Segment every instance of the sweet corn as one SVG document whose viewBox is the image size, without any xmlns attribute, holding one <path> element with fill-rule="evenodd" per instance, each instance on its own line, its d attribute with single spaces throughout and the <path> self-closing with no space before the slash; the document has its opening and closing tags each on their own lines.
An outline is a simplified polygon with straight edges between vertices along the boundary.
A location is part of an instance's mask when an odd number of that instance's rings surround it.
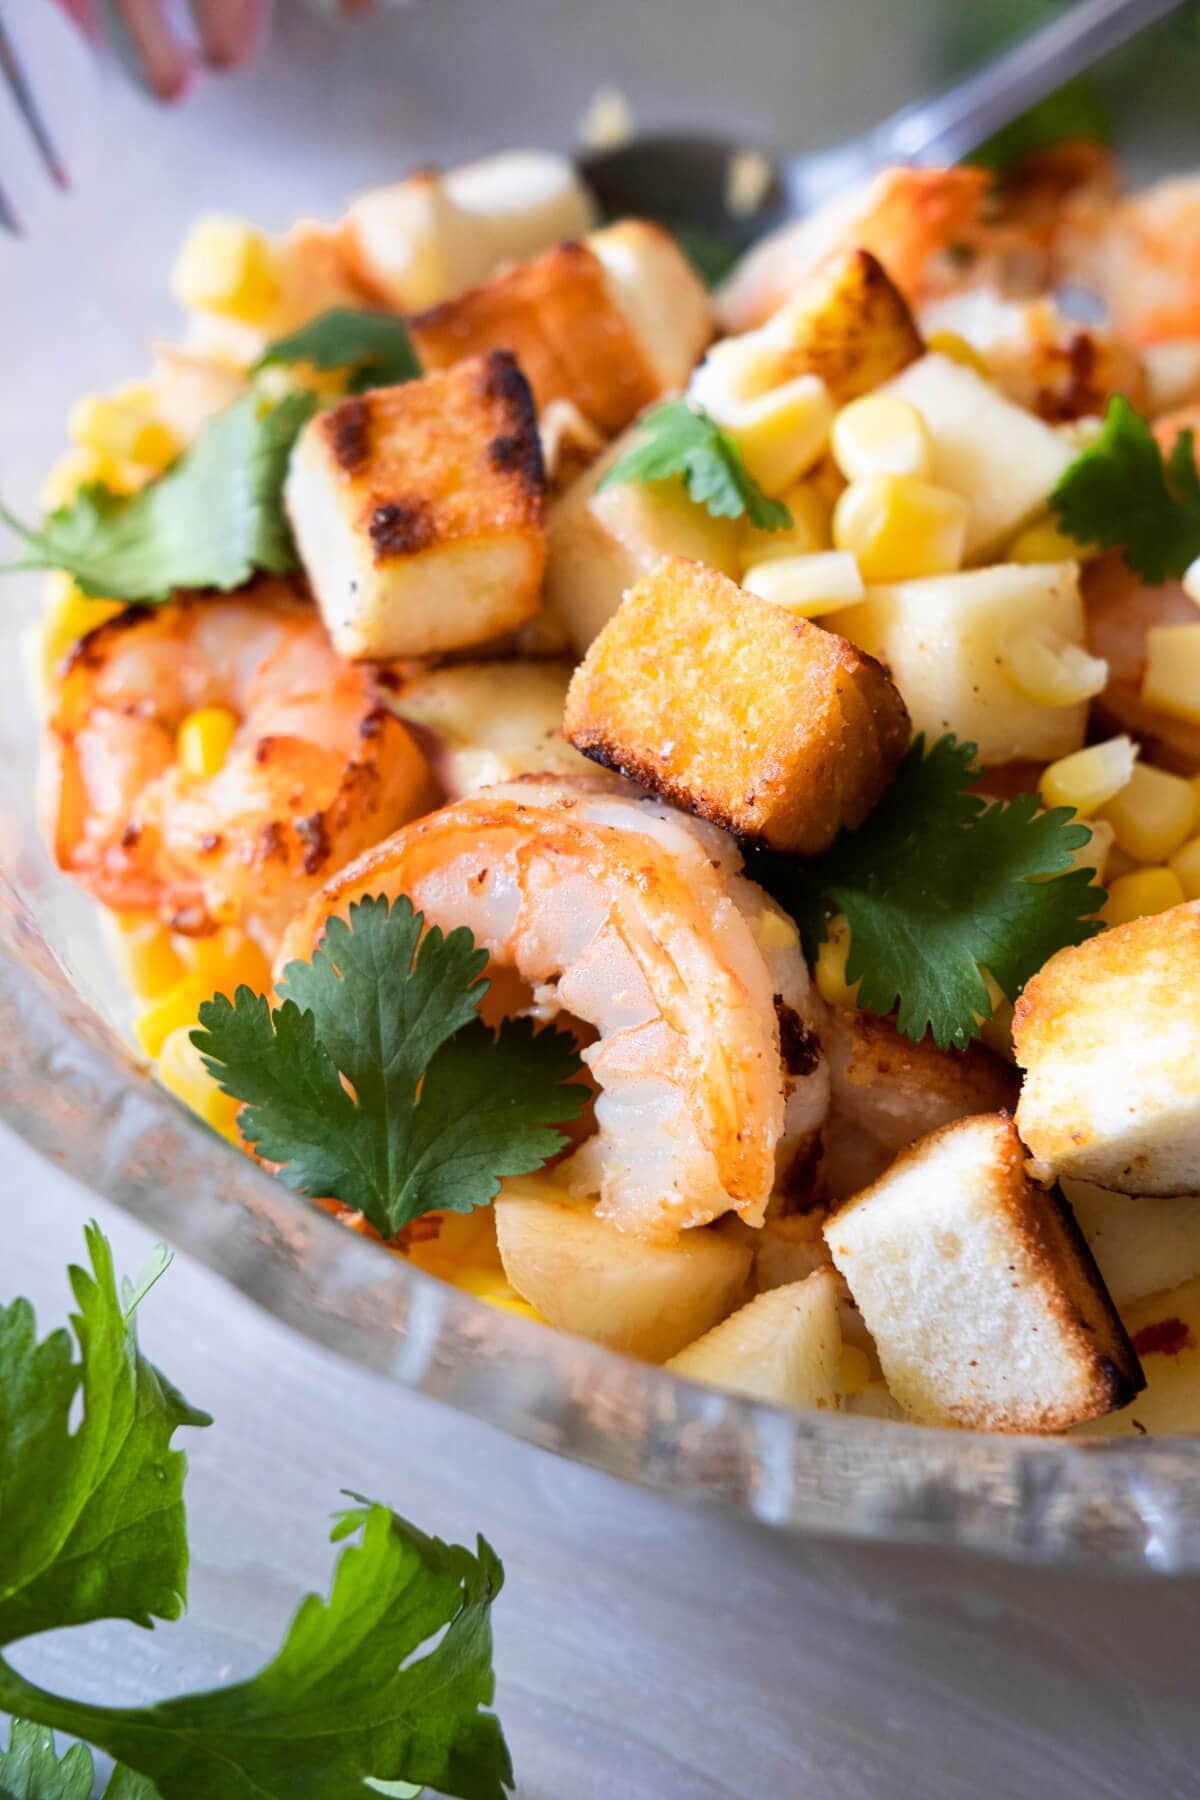
<svg viewBox="0 0 1200 1800">
<path fill-rule="evenodd" d="M 913 476 L 879 475 L 852 482 L 839 497 L 833 514 L 833 537 L 836 548 L 854 552 L 866 582 L 888 582 L 952 572 L 961 565 L 968 519 L 968 505 L 959 495 Z"/>
<path fill-rule="evenodd" d="M 1113 824 L 1117 846 L 1141 864 L 1164 863 L 1193 833 L 1200 815 L 1200 801 L 1190 781 L 1153 766 L 1138 762 L 1124 788 L 1105 806 L 1103 816 Z"/>
<path fill-rule="evenodd" d="M 834 419 L 831 435 L 831 450 L 835 461 L 849 482 L 875 475 L 908 475 L 926 479 L 932 475 L 933 461 L 932 444 L 927 427 L 916 407 L 899 396 L 880 393 L 865 395 L 843 406 Z"/>
<path fill-rule="evenodd" d="M 929 352 L 943 355 L 954 361 L 970 368 L 985 378 L 990 379 L 991 369 L 982 354 L 959 333 L 949 330 L 933 331 L 926 341 L 926 347 Z"/>
<path fill-rule="evenodd" d="M 850 946 L 850 927 L 844 915 L 838 914 L 830 921 L 826 938 L 819 948 L 814 973 L 815 982 L 820 995 L 829 1005 L 849 1008 L 857 1006 L 858 982 L 851 986 L 846 982 L 846 967 Z"/>
<path fill-rule="evenodd" d="M 764 559 L 749 570 L 741 583 L 747 591 L 805 618 L 813 619 L 864 599 L 866 591 L 856 558 L 848 551 L 828 551 L 814 554 Z"/>
<path fill-rule="evenodd" d="M 1191 900 L 1200 899 L 1200 837 L 1192 837 L 1169 858 L 1169 866 L 1179 879 L 1186 899 Z"/>
<path fill-rule="evenodd" d="M 197 1026 L 199 1005 L 212 996 L 212 989 L 193 977 L 187 977 L 155 999 L 139 1013 L 134 1022 L 134 1035 L 145 1054 L 152 1060 L 158 1058 L 167 1037 L 182 1027 L 193 1029 Z"/>
<path fill-rule="evenodd" d="M 1081 544 L 1065 534 L 1052 519 L 1045 519 L 1030 526 L 1018 534 L 1009 547 L 1006 560 L 1024 564 L 1042 564 L 1081 559 L 1098 553 L 1098 547 Z"/>
<path fill-rule="evenodd" d="M 1087 818 L 1121 791 L 1132 777 L 1139 749 L 1129 736 L 1119 736 L 1075 752 L 1046 766 L 1039 783 L 1039 793 L 1046 808 L 1069 806 L 1082 818 Z"/>
<path fill-rule="evenodd" d="M 710 349 L 704 361 L 692 376 L 688 388 L 689 398 L 705 409 L 722 429 L 733 423 L 746 405 L 763 396 L 779 385 L 784 367 L 783 353 L 779 345 L 770 343 L 758 332 L 719 341 Z"/>
<path fill-rule="evenodd" d="M 502 1275 L 488 1269 L 465 1269 L 453 1277 L 454 1285 L 477 1296 L 493 1306 L 545 1324 L 545 1318 L 518 1294 Z"/>
<path fill-rule="evenodd" d="M 66 573 L 55 571 L 47 576 L 44 588 L 45 611 L 42 623 L 42 659 L 43 675 L 47 686 L 52 686 L 62 660 L 83 636 L 123 610 L 123 603 L 85 596 Z"/>
<path fill-rule="evenodd" d="M 162 1044 L 156 1068 L 156 1076 L 164 1086 L 210 1126 L 235 1144 L 240 1141 L 237 1126 L 239 1103 L 221 1090 L 205 1068 L 199 1052 L 190 1041 L 189 1033 L 195 1022 L 174 1029 Z"/>
<path fill-rule="evenodd" d="M 42 486 L 40 498 L 46 511 L 50 512 L 73 503 L 83 485 L 100 484 L 120 493 L 131 491 L 137 484 L 129 471 L 110 456 L 77 446 L 63 454 L 52 466 Z"/>
<path fill-rule="evenodd" d="M 223 766 L 238 727 L 238 716 L 229 709 L 217 706 L 197 709 L 186 715 L 177 730 L 176 754 L 183 773 L 195 777 L 207 777 L 218 773 Z"/>
<path fill-rule="evenodd" d="M 142 913 L 115 914 L 117 960 L 126 984 L 140 1000 L 158 999 L 181 981 L 187 972 L 173 944 L 169 929 L 156 917 Z"/>
<path fill-rule="evenodd" d="M 1200 556 L 1189 564 L 1181 579 L 1181 585 L 1184 591 L 1194 604 L 1200 607 Z"/>
<path fill-rule="evenodd" d="M 835 408 L 823 381 L 817 375 L 803 374 L 742 405 L 720 422 L 737 444 L 751 477 L 769 494 L 778 495 L 800 477 L 821 455 L 827 442 Z"/>
<path fill-rule="evenodd" d="M 175 950 L 186 973 L 204 986 L 208 997 L 215 993 L 223 993 L 232 999 L 239 985 L 246 985 L 257 993 L 268 993 L 271 989 L 270 963 L 259 945 L 243 931 L 233 926 L 226 926 L 206 937 L 176 937 Z"/>
<path fill-rule="evenodd" d="M 744 571 L 767 559 L 817 553 L 831 548 L 831 507 L 814 485 L 806 480 L 787 488 L 779 497 L 791 514 L 792 526 L 776 532 L 760 530 L 752 526 L 747 518 L 743 518 L 740 541 L 741 565 Z"/>
<path fill-rule="evenodd" d="M 178 454 L 181 445 L 165 421 L 156 416 L 154 390 L 148 382 L 129 383 L 108 395 L 84 396 L 76 402 L 70 413 L 69 430 L 79 446 L 100 456 L 137 464 L 155 471 L 165 468 Z"/>
<path fill-rule="evenodd" d="M 1001 664 L 1010 680 L 1026 699 L 1048 707 L 1074 706 L 1103 691 L 1108 681 L 1108 665 L 1104 660 L 1092 656 L 1080 645 L 1069 642 L 1051 643 L 1033 636 L 1020 636 L 1002 645 L 999 652 Z"/>
<path fill-rule="evenodd" d="M 195 221 L 176 260 L 171 279 L 172 293 L 181 306 L 222 314 L 250 324 L 262 322 L 277 299 L 279 291 L 271 245 L 263 233 L 245 221 L 222 215 L 203 215 Z"/>
<path fill-rule="evenodd" d="M 759 914 L 754 926 L 755 938 L 761 948 L 768 951 L 776 949 L 791 950 L 799 944 L 799 932 L 791 920 L 784 915 L 771 909 L 766 909 Z"/>
<path fill-rule="evenodd" d="M 1183 902 L 1186 894 L 1177 872 L 1167 866 L 1156 866 L 1143 868 L 1116 878 L 1109 887 L 1108 899 L 1101 912 L 1104 922 L 1109 926 L 1122 924 L 1147 915 L 1163 912 Z"/>
<path fill-rule="evenodd" d="M 1146 662 L 1141 691 L 1143 700 L 1164 712 L 1194 723 L 1200 723 L 1200 623 L 1151 627 L 1146 634 Z"/>
</svg>

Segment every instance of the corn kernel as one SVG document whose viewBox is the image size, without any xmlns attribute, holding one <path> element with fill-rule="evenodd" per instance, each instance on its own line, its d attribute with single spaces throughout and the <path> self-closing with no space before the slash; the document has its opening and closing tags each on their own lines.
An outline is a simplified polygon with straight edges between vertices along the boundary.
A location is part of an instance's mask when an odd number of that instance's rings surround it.
<svg viewBox="0 0 1200 1800">
<path fill-rule="evenodd" d="M 243 931 L 233 926 L 226 926 L 206 937 L 178 937 L 175 941 L 176 952 L 186 972 L 206 987 L 206 997 L 221 992 L 232 999 L 238 986 L 245 985 L 257 993 L 269 993 L 272 987 L 270 964 L 261 947 Z"/>
<path fill-rule="evenodd" d="M 491 1270 L 465 1269 L 454 1277 L 454 1285 L 477 1296 L 493 1306 L 545 1324 L 545 1318 L 518 1294 L 505 1278 Z"/>
<path fill-rule="evenodd" d="M 787 488 L 779 497 L 791 514 L 792 526 L 775 532 L 756 529 L 745 517 L 742 522 L 740 545 L 742 569 L 746 570 L 774 557 L 812 554 L 831 549 L 831 507 L 813 484 L 805 481 Z"/>
<path fill-rule="evenodd" d="M 1135 872 L 1140 865 L 1113 842 L 1106 859 L 1105 878 L 1106 885 L 1110 885 L 1118 877 Z"/>
<path fill-rule="evenodd" d="M 154 391 L 148 382 L 129 383 L 110 395 L 85 396 L 76 402 L 70 413 L 69 429 L 79 446 L 99 456 L 137 464 L 155 471 L 165 468 L 179 453 L 180 443 L 165 422 L 156 416 Z"/>
<path fill-rule="evenodd" d="M 47 576 L 44 591 L 46 608 L 41 629 L 41 655 L 43 679 L 48 688 L 53 687 L 63 659 L 84 636 L 124 610 L 124 603 L 85 596 L 66 573 L 55 571 Z"/>
<path fill-rule="evenodd" d="M 264 234 L 245 221 L 221 215 L 204 215 L 195 221 L 175 263 L 171 279 L 172 294 L 183 307 L 222 314 L 250 324 L 261 322 L 277 299 L 279 292 L 270 244 Z"/>
<path fill-rule="evenodd" d="M 829 923 L 826 938 L 819 948 L 814 973 L 815 982 L 820 995 L 829 1005 L 850 1008 L 857 1006 L 858 982 L 851 986 L 846 982 L 846 966 L 850 948 L 850 927 L 844 915 L 838 914 Z"/>
<path fill-rule="evenodd" d="M 1105 806 L 1103 815 L 1114 825 L 1117 846 L 1142 864 L 1155 864 L 1165 861 L 1193 834 L 1200 814 L 1200 802 L 1191 781 L 1144 763 L 1137 763 L 1126 786 Z"/>
<path fill-rule="evenodd" d="M 1006 674 L 1023 696 L 1036 704 L 1052 707 L 1074 706 L 1103 691 L 1108 682 L 1108 665 L 1104 660 L 1091 656 L 1082 646 L 1068 641 L 1055 643 L 1029 635 L 1016 637 L 1000 647 L 1000 660 Z"/>
<path fill-rule="evenodd" d="M 1183 844 L 1169 859 L 1169 866 L 1179 879 L 1186 899 L 1193 900 L 1200 898 L 1200 837 L 1193 837 Z"/>
<path fill-rule="evenodd" d="M 780 384 L 784 369 L 784 354 L 780 347 L 767 341 L 759 332 L 720 341 L 710 349 L 704 361 L 694 373 L 688 385 L 688 397 L 705 409 L 720 426 L 732 423 L 747 404 L 765 395 Z"/>
<path fill-rule="evenodd" d="M 185 968 L 173 945 L 169 929 L 152 914 L 126 913 L 115 915 L 117 961 L 126 984 L 139 999 L 148 1000 L 160 997 L 184 979 Z"/>
<path fill-rule="evenodd" d="M 1023 564 L 1042 564 L 1081 559 L 1098 553 L 1098 547 L 1081 544 L 1065 534 L 1052 519 L 1045 519 L 1028 527 L 1017 535 L 1008 548 L 1007 560 Z"/>
<path fill-rule="evenodd" d="M 952 572 L 961 565 L 968 519 L 967 503 L 958 495 L 912 476 L 879 475 L 851 483 L 839 497 L 833 515 L 833 535 L 836 548 L 855 552 L 865 581 L 886 582 Z"/>
<path fill-rule="evenodd" d="M 933 471 L 932 441 L 922 416 L 912 404 L 899 396 L 881 393 L 864 395 L 842 407 L 834 420 L 831 435 L 831 450 L 835 461 L 849 482 L 876 475 L 909 475 L 928 480 Z"/>
<path fill-rule="evenodd" d="M 1087 818 L 1122 790 L 1132 777 L 1139 749 L 1128 736 L 1119 736 L 1085 748 L 1046 766 L 1039 783 L 1039 793 L 1046 808 L 1070 806 L 1080 818 Z"/>
<path fill-rule="evenodd" d="M 179 1026 L 168 1035 L 161 1046 L 156 1068 L 157 1078 L 164 1086 L 210 1126 L 235 1144 L 240 1142 L 237 1126 L 240 1103 L 222 1091 L 205 1068 L 199 1052 L 191 1042 L 189 1034 L 194 1022 L 190 1025 Z"/>
<path fill-rule="evenodd" d="M 179 982 L 144 1008 L 134 1021 L 134 1034 L 145 1054 L 152 1060 L 158 1057 L 168 1036 L 182 1027 L 196 1028 L 200 1004 L 211 997 L 211 990 L 192 976 Z"/>
<path fill-rule="evenodd" d="M 177 758 L 184 774 L 200 778 L 215 775 L 223 767 L 238 727 L 237 715 L 225 707 L 207 707 L 194 710 L 185 717 L 178 728 L 176 747 Z"/>
<path fill-rule="evenodd" d="M 943 355 L 958 363 L 970 368 L 985 378 L 991 378 L 991 369 L 983 355 L 959 333 L 949 330 L 933 331 L 926 341 L 926 347 L 929 352 Z"/>
<path fill-rule="evenodd" d="M 1169 867 L 1157 866 L 1142 868 L 1113 880 L 1109 888 L 1108 899 L 1101 912 L 1104 922 L 1109 926 L 1123 924 L 1144 916 L 1163 912 L 1183 902 L 1185 895 L 1182 883 L 1177 873 Z"/>
<path fill-rule="evenodd" d="M 1153 626 L 1146 632 L 1146 663 L 1141 692 L 1143 700 L 1162 711 L 1193 723 L 1200 723 L 1200 623 L 1171 626 Z"/>
<path fill-rule="evenodd" d="M 826 445 L 833 416 L 833 403 L 823 382 L 817 375 L 803 374 L 732 410 L 720 423 L 737 444 L 751 477 L 770 495 L 780 494 L 818 460 Z"/>
<path fill-rule="evenodd" d="M 795 949 L 799 942 L 799 933 L 792 921 L 783 914 L 771 908 L 765 908 L 758 916 L 754 926 L 755 939 L 763 950 L 769 951 L 777 949 L 788 950 Z"/>
<path fill-rule="evenodd" d="M 90 449 L 76 447 L 68 451 L 53 464 L 44 481 L 40 497 L 45 510 L 49 512 L 72 503 L 83 486 L 94 484 L 104 485 L 114 492 L 128 492 L 138 485 L 126 468 L 111 457 Z"/>
<path fill-rule="evenodd" d="M 865 597 L 865 586 L 855 557 L 847 551 L 828 551 L 822 553 L 765 559 L 749 570 L 741 583 L 747 591 L 805 618 L 813 619 L 855 603 Z"/>
</svg>

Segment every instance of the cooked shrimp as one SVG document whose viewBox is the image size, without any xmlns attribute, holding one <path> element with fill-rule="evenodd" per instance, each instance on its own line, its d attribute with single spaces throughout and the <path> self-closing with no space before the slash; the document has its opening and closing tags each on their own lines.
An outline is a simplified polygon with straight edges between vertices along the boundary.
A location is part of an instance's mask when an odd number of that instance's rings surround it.
<svg viewBox="0 0 1200 1800">
<path fill-rule="evenodd" d="M 402 823 L 428 801 L 428 766 L 407 728 L 382 707 L 370 675 L 336 657 L 314 608 L 288 582 L 265 580 L 231 598 L 184 598 L 153 610 L 131 608 L 81 641 L 68 662 L 50 727 L 49 824 L 58 863 L 110 908 L 154 911 L 182 932 L 203 936 L 223 922 L 240 922 L 270 950 L 290 915 L 328 872 Z M 222 767 L 209 776 L 186 771 L 177 758 L 176 733 L 188 713 L 213 706 L 231 711 L 237 727 Z"/>
<path fill-rule="evenodd" d="M 1151 627 L 1197 623 L 1197 609 L 1177 582 L 1149 586 L 1130 570 L 1120 556 L 1115 554 L 1084 563 L 1082 585 L 1086 611 L 1088 648 L 1109 663 L 1109 683 L 1093 704 L 1104 726 L 1131 733 L 1140 740 L 1150 760 L 1187 775 L 1200 771 L 1200 727 L 1160 711 L 1141 696 L 1146 666 L 1146 635 Z"/>
<path fill-rule="evenodd" d="M 1075 283 L 1092 290 L 1104 303 L 1113 328 L 1139 346 L 1200 335 L 1200 176 L 1167 179 L 1144 191 L 1111 201 L 1106 191 L 1086 188 L 1066 199 L 1054 241 L 1055 279 Z"/>
<path fill-rule="evenodd" d="M 741 877 L 734 843 L 718 830 L 622 788 L 593 779 L 532 779 L 477 794 L 405 827 L 328 882 L 286 932 L 279 960 L 310 955 L 328 917 L 365 895 L 407 896 L 432 924 L 468 927 L 493 958 L 529 988 L 540 1017 L 563 1012 L 596 1036 L 582 1051 L 597 1086 L 596 1130 L 571 1157 L 567 1172 L 573 1193 L 598 1197 L 600 1215 L 633 1234 L 661 1241 L 732 1210 L 759 1224 L 779 1179 L 813 1177 L 830 1087 L 819 1036 L 822 1020 L 793 927 L 759 889 Z"/>
</svg>

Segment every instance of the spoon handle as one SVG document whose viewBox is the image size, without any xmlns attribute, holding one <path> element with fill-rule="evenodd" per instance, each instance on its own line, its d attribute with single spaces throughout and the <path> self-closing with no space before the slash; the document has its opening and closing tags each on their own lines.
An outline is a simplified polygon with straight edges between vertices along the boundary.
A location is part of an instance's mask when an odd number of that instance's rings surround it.
<svg viewBox="0 0 1200 1800">
<path fill-rule="evenodd" d="M 905 107 L 852 143 L 830 152 L 796 158 L 784 175 L 794 198 L 804 210 L 847 181 L 894 163 L 953 164 L 1044 97 L 1153 24 L 1179 9 L 1184 0 L 1080 0 L 1016 41 L 988 63 L 938 93 Z"/>
</svg>

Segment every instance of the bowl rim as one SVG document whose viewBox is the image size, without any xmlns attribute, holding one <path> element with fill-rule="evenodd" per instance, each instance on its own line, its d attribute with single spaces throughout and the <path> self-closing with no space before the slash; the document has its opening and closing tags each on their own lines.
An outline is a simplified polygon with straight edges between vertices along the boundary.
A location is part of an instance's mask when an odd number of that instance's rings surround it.
<svg viewBox="0 0 1200 1800">
<path fill-rule="evenodd" d="M 540 1447 L 676 1498 L 714 1502 L 783 1533 L 981 1552 L 1007 1560 L 1166 1574 L 1200 1572 L 1200 1437 L 1063 1439 L 950 1431 L 843 1413 L 797 1411 L 700 1386 L 666 1370 L 498 1309 L 374 1245 L 265 1174 L 162 1089 L 81 995 L 12 881 L 0 871 L 0 1025 L 7 1069 L 0 1085 L 0 1117 L 57 1166 L 164 1237 L 281 1322 L 367 1371 L 415 1389 Z"/>
</svg>

